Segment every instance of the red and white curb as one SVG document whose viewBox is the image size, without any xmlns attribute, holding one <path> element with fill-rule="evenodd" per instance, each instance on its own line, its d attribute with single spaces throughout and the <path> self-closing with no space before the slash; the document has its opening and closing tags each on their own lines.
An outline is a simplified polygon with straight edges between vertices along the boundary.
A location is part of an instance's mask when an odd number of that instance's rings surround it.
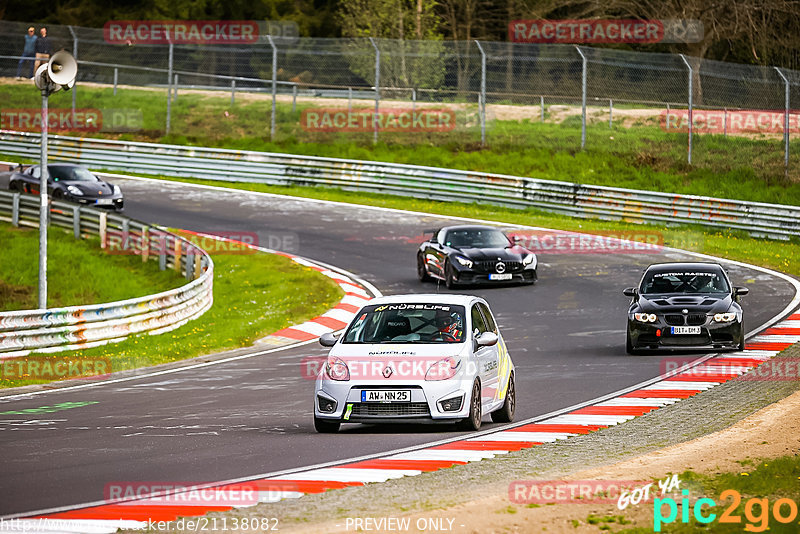
<svg viewBox="0 0 800 534">
<path fill-rule="evenodd" d="M 417 449 L 330 466 L 319 467 L 299 472 L 239 482 L 210 485 L 209 490 L 224 493 L 229 490 L 244 489 L 258 492 L 257 502 L 267 503 L 335 489 L 381 482 L 477 461 L 599 430 L 616 425 L 692 396 L 735 378 L 760 365 L 800 340 L 800 313 L 797 312 L 747 341 L 746 350 L 716 355 L 693 366 L 685 366 L 653 383 L 608 399 L 564 413 L 504 430 L 481 433 L 465 439 L 436 444 Z M 141 499 L 93 506 L 29 518 L 7 520 L 3 526 L 6 532 L 73 532 L 111 533 L 123 528 L 131 529 L 146 528 L 149 521 L 174 521 L 181 517 L 201 516 L 211 512 L 225 512 L 235 507 L 218 501 L 215 505 L 199 503 L 182 504 L 192 499 L 182 499 L 179 493 L 158 500 Z M 317 327 L 305 328 L 291 327 L 291 335 L 312 335 Z"/>
<path fill-rule="evenodd" d="M 317 271 L 326 276 L 338 284 L 345 294 L 341 301 L 332 309 L 321 315 L 304 323 L 286 328 L 272 334 L 258 341 L 260 343 L 266 343 L 273 344 L 285 342 L 307 341 L 318 337 L 325 333 L 340 330 L 346 327 L 361 307 L 362 307 L 373 297 L 362 285 L 345 275 L 322 266 L 310 260 L 289 254 L 278 252 L 276 253 L 287 257 L 294 262 Z"/>
<path fill-rule="evenodd" d="M 181 232 L 212 239 L 234 243 L 238 246 L 250 248 L 262 252 L 283 256 L 302 266 L 312 269 L 329 278 L 339 285 L 345 295 L 336 306 L 321 315 L 301 324 L 288 327 L 256 341 L 256 344 L 281 345 L 315 339 L 326 333 L 340 330 L 346 327 L 360 308 L 375 296 L 381 296 L 380 291 L 366 282 L 356 280 L 337 269 L 315 261 L 292 254 L 256 246 L 216 235 L 185 230 Z"/>
</svg>

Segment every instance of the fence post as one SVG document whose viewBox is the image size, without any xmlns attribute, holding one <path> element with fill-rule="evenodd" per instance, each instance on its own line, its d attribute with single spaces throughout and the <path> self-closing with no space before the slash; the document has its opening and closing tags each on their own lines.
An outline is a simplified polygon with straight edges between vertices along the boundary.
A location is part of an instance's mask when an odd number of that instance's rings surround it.
<svg viewBox="0 0 800 534">
<path fill-rule="evenodd" d="M 292 88 L 293 92 L 292 109 L 292 113 L 296 113 L 296 104 L 298 91 L 297 84 L 295 83 Z"/>
<path fill-rule="evenodd" d="M 481 83 L 479 99 L 479 109 L 481 128 L 481 146 L 485 148 L 485 139 L 486 135 L 485 122 L 486 89 L 486 55 L 484 50 L 479 41 L 475 39 L 475 42 L 481 54 Z"/>
<path fill-rule="evenodd" d="M 609 99 L 609 129 L 613 128 L 613 99 Z"/>
<path fill-rule="evenodd" d="M 412 114 L 415 113 L 416 107 L 416 89 L 414 88 L 412 88 Z"/>
<path fill-rule="evenodd" d="M 688 164 L 692 164 L 693 133 L 693 69 L 683 54 L 680 54 L 681 59 L 683 60 L 689 72 L 688 80 Z"/>
<path fill-rule="evenodd" d="M 73 207 L 73 231 L 75 239 L 81 239 L 81 208 L 78 204 L 77 206 Z"/>
<path fill-rule="evenodd" d="M 580 47 L 576 45 L 575 47 L 582 59 L 582 120 L 581 143 L 581 149 L 585 149 L 586 137 L 586 110 L 587 88 L 587 59 Z"/>
<path fill-rule="evenodd" d="M 19 211 L 20 197 L 20 193 L 14 193 L 12 200 L 12 224 L 15 228 L 19 226 Z"/>
<path fill-rule="evenodd" d="M 785 86 L 785 101 L 784 124 L 784 135 L 785 155 L 784 159 L 785 167 L 785 175 L 788 176 L 789 156 L 789 128 L 790 96 L 790 88 L 789 81 L 787 78 L 778 67 L 774 67 L 777 72 L 784 82 Z"/>
<path fill-rule="evenodd" d="M 545 119 L 545 114 L 544 95 L 540 96 L 541 118 L 541 122 L 544 123 Z"/>
<path fill-rule="evenodd" d="M 348 87 L 348 115 L 349 117 L 352 112 L 352 87 Z"/>
<path fill-rule="evenodd" d="M 168 136 L 170 132 L 171 112 L 171 95 L 172 85 L 173 57 L 173 44 L 171 41 L 169 44 L 168 71 L 168 99 L 167 106 L 166 129 L 166 133 Z"/>
<path fill-rule="evenodd" d="M 235 95 L 236 83 L 235 79 L 231 81 L 231 105 L 232 107 L 235 103 Z"/>
<path fill-rule="evenodd" d="M 73 38 L 73 49 L 72 54 L 77 63 L 78 57 L 78 38 L 71 25 L 68 25 L 68 28 Z M 76 92 L 77 86 L 75 85 L 71 88 L 72 94 L 72 105 L 71 114 L 72 124 L 75 124 L 76 102 Z"/>
<path fill-rule="evenodd" d="M 271 141 L 275 139 L 276 117 L 276 97 L 277 87 L 276 83 L 277 71 L 277 49 L 271 35 L 268 34 L 267 37 L 273 53 L 272 56 L 272 107 L 270 129 L 270 137 Z"/>
<path fill-rule="evenodd" d="M 374 131 L 373 140 L 373 144 L 376 144 L 378 140 L 378 121 L 380 97 L 380 50 L 371 36 L 369 40 L 375 51 L 375 107 L 373 119 Z"/>
<path fill-rule="evenodd" d="M 669 130 L 670 119 L 669 121 L 670 113 L 670 106 L 669 102 L 666 103 L 666 107 L 667 113 L 665 123 L 665 129 Z"/>
<path fill-rule="evenodd" d="M 177 100 L 178 95 L 178 91 L 179 75 L 175 73 L 174 77 L 173 90 L 173 100 Z"/>
<path fill-rule="evenodd" d="M 114 67 L 114 80 L 113 95 L 115 96 L 117 95 L 118 75 L 118 67 Z"/>
</svg>

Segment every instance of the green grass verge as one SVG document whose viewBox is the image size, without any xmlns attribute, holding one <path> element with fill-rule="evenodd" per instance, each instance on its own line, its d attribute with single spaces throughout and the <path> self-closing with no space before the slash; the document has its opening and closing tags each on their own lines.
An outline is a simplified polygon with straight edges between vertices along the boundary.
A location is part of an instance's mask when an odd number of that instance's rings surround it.
<svg viewBox="0 0 800 534">
<path fill-rule="evenodd" d="M 172 126 L 173 135 L 164 135 L 166 104 L 165 92 L 140 89 L 120 89 L 116 97 L 110 88 L 79 87 L 78 106 L 82 108 L 128 108 L 142 111 L 143 123 L 138 133 L 104 134 L 118 139 L 277 152 L 415 164 L 630 188 L 800 205 L 800 141 L 792 140 L 789 176 L 784 176 L 782 139 L 761 137 L 727 137 L 719 135 L 694 135 L 694 167 L 686 163 L 687 134 L 663 131 L 655 118 L 627 119 L 625 125 L 609 129 L 604 118 L 589 123 L 586 150 L 580 151 L 580 118 L 572 115 L 559 124 L 535 120 L 491 120 L 485 149 L 480 148 L 480 133 L 474 120 L 474 106 L 460 104 L 458 117 L 464 124 L 449 132 L 413 133 L 382 133 L 380 143 L 372 145 L 372 133 L 310 132 L 301 128 L 301 112 L 309 107 L 335 107 L 343 104 L 317 100 L 314 106 L 300 101 L 294 113 L 286 102 L 278 103 L 276 119 L 278 128 L 274 142 L 269 140 L 270 102 L 263 96 L 241 95 L 233 107 L 225 92 L 203 95 L 183 91 L 173 105 Z M 1 86 L 8 108 L 36 108 L 38 95 L 26 83 Z M 71 106 L 71 97 L 59 93 L 52 97 L 51 108 Z M 538 118 L 533 107 L 524 112 Z M 354 107 L 365 107 L 367 102 L 355 102 Z"/>
<path fill-rule="evenodd" d="M 143 264 L 139 256 L 106 254 L 99 248 L 99 238 L 79 240 L 73 239 L 72 234 L 51 226 L 48 232 L 48 306 L 52 308 L 117 301 L 148 295 L 177 287 L 185 283 L 185 279 L 173 271 L 159 271 L 156 262 Z M 38 229 L 16 228 L 0 222 L 0 248 L 2 255 L 0 262 L 0 311 L 36 309 L 38 289 Z"/>
<path fill-rule="evenodd" d="M 744 469 L 740 472 L 731 472 L 708 476 L 687 471 L 680 475 L 683 488 L 690 486 L 689 501 L 691 506 L 688 523 L 683 523 L 679 506 L 675 521 L 662 527 L 661 532 L 683 534 L 698 532 L 730 533 L 737 532 L 756 532 L 797 533 L 800 517 L 796 512 L 789 523 L 777 522 L 774 510 L 775 503 L 780 499 L 787 499 L 795 504 L 791 506 L 784 501 L 779 512 L 783 517 L 791 517 L 792 507 L 797 513 L 797 505 L 800 499 L 800 456 L 790 455 L 762 461 L 740 461 Z M 702 508 L 703 515 L 716 514 L 715 520 L 707 524 L 699 523 L 694 517 L 694 504 L 699 497 L 711 498 L 717 505 L 713 507 L 706 505 Z M 627 534 L 653 533 L 653 528 L 637 527 L 618 531 Z M 724 523 L 720 521 L 722 514 L 729 510 L 731 518 L 739 518 L 740 523 Z M 734 497 L 722 494 L 727 490 L 733 490 L 739 493 L 740 501 L 735 507 Z M 668 505 L 663 505 L 663 516 L 669 514 Z M 672 497 L 680 504 L 681 495 L 676 493 Z M 750 503 L 751 498 L 759 503 Z M 701 487 L 701 491 L 694 490 Z"/>
<path fill-rule="evenodd" d="M 297 264 L 282 256 L 257 252 L 249 255 L 211 254 L 215 264 L 214 305 L 202 316 L 173 331 L 156 336 L 140 335 L 121 342 L 85 350 L 48 355 L 37 355 L 27 358 L 42 362 L 48 361 L 52 364 L 65 358 L 72 361 L 95 361 L 108 359 L 113 372 L 167 363 L 200 355 L 248 346 L 255 340 L 285 327 L 305 321 L 327 311 L 343 296 L 343 292 L 333 281 L 314 270 Z M 49 382 L 45 380 L 17 378 L 15 370 L 12 374 L 0 374 L 0 388 L 5 388 Z M 116 281 L 123 283 L 128 276 L 119 276 Z M 113 260 L 113 257 L 102 257 L 99 261 Z M 143 294 L 153 293 L 151 287 Z"/>
</svg>

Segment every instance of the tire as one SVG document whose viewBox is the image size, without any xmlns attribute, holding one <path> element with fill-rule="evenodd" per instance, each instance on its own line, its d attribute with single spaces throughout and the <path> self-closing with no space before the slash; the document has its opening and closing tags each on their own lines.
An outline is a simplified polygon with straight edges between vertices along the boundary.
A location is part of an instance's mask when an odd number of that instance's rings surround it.
<svg viewBox="0 0 800 534">
<path fill-rule="evenodd" d="M 445 264 L 444 275 L 445 273 L 445 284 L 448 289 L 455 289 L 456 285 L 453 269 L 448 260 Z"/>
<path fill-rule="evenodd" d="M 516 403 L 515 394 L 514 374 L 512 372 L 509 379 L 509 384 L 507 389 L 505 402 L 499 410 L 491 413 L 491 418 L 493 422 L 500 423 L 509 423 L 513 421 L 514 417 Z"/>
<path fill-rule="evenodd" d="M 630 332 L 626 332 L 626 350 L 627 354 L 632 355 L 637 355 L 638 351 L 634 349 L 630 335 Z"/>
<path fill-rule="evenodd" d="M 319 433 L 337 433 L 341 425 L 340 421 L 334 421 L 317 418 L 315 415 L 314 420 L 314 424 L 315 430 Z"/>
<path fill-rule="evenodd" d="M 470 404 L 469 417 L 468 417 L 457 422 L 456 425 L 459 430 L 474 431 L 480 429 L 482 416 L 481 395 L 481 390 L 479 381 L 476 379 L 473 385 L 472 393 L 470 397 Z"/>
<path fill-rule="evenodd" d="M 427 282 L 431 280 L 431 278 L 429 275 L 425 266 L 423 258 L 421 254 L 417 254 L 417 275 L 420 282 Z"/>
<path fill-rule="evenodd" d="M 744 327 L 744 323 L 742 323 L 741 328 L 741 338 L 738 347 L 737 351 L 741 351 L 745 350 L 745 336 L 744 331 L 745 333 Z"/>
</svg>

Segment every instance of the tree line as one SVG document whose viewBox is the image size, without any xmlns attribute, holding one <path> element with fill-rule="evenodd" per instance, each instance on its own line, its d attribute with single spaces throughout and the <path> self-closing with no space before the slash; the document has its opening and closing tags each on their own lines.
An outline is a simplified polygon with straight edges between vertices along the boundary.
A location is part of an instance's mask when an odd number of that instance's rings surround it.
<svg viewBox="0 0 800 534">
<path fill-rule="evenodd" d="M 465 40 L 508 41 L 508 21 L 519 19 L 585 19 L 606 18 L 629 19 L 694 19 L 702 21 L 705 31 L 702 40 L 696 43 L 598 45 L 642 51 L 682 53 L 698 57 L 749 64 L 772 65 L 800 69 L 800 0 L 142 0 L 0 0 L 0 19 L 97 27 L 101 27 L 109 20 L 169 19 L 289 20 L 297 22 L 301 36 L 326 37 L 374 37 L 407 40 Z"/>
</svg>

